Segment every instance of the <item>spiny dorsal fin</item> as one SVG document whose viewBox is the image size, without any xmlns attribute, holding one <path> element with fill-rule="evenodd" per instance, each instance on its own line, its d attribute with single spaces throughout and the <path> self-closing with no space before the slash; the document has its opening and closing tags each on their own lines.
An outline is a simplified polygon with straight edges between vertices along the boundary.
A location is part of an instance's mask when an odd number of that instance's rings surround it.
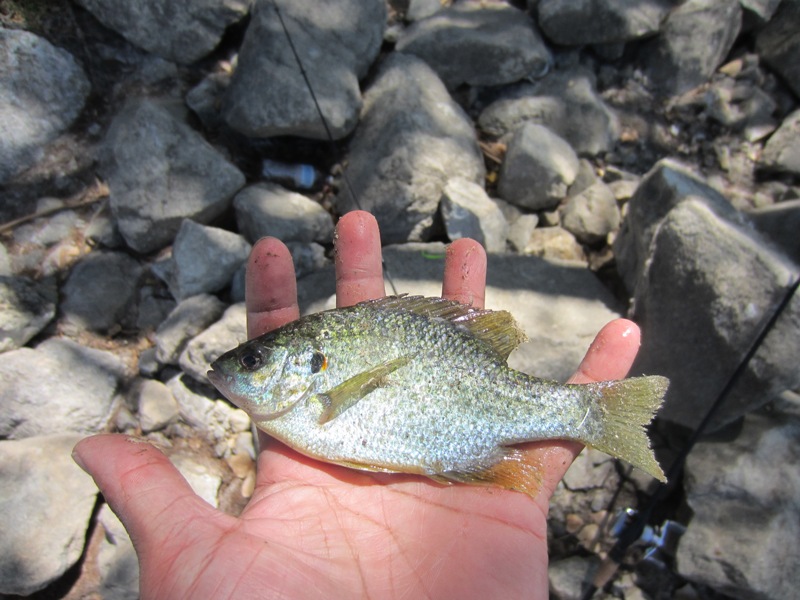
<svg viewBox="0 0 800 600">
<path fill-rule="evenodd" d="M 482 309 L 475 309 L 459 303 L 441 298 L 399 295 L 386 297 L 361 303 L 380 309 L 406 311 L 433 319 L 443 319 L 465 329 L 490 346 L 503 360 L 507 359 L 511 352 L 528 339 L 519 327 L 511 314 L 506 311 L 494 311 Z"/>
</svg>

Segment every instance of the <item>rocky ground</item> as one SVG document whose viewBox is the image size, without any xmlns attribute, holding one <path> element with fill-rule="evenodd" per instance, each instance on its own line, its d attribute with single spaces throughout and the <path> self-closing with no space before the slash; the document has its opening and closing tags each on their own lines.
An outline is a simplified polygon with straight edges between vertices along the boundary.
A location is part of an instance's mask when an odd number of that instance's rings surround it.
<svg viewBox="0 0 800 600">
<path fill-rule="evenodd" d="M 268 234 L 288 242 L 296 263 L 303 312 L 330 306 L 332 231 L 336 217 L 358 206 L 374 213 L 381 225 L 386 263 L 397 291 L 438 295 L 444 243 L 465 235 L 478 239 L 490 250 L 487 306 L 511 310 L 532 340 L 512 355 L 511 365 L 544 377 L 566 379 L 600 326 L 616 316 L 630 315 L 645 334 L 636 372 L 667 374 L 673 384 L 652 432 L 661 463 L 670 466 L 797 275 L 800 261 L 800 3 L 796 0 L 554 0 L 466 2 L 354 0 L 279 2 L 280 10 L 326 120 L 321 120 L 270 0 L 146 0 L 0 0 L 0 545 L 0 598 L 136 598 L 137 564 L 127 534 L 68 454 L 79 437 L 101 431 L 131 432 L 159 443 L 203 498 L 231 513 L 241 510 L 253 487 L 255 450 L 248 417 L 219 397 L 204 377 L 209 360 L 244 340 L 243 264 L 253 241 Z M 796 594 L 800 556 L 799 391 L 800 301 L 789 304 L 653 513 L 651 536 L 635 546 L 615 579 L 597 598 L 786 598 Z M 619 509 L 646 502 L 655 482 L 592 450 L 577 459 L 554 498 L 550 516 L 551 596 L 577 598 L 614 541 L 610 528 Z M 311 183 L 264 174 L 264 159 L 313 166 Z"/>
</svg>

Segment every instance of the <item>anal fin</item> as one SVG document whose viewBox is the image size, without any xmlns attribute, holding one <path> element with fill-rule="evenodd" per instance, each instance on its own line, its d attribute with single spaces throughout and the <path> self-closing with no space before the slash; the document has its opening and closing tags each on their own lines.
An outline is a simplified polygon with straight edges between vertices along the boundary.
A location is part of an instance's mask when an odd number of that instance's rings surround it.
<svg viewBox="0 0 800 600">
<path fill-rule="evenodd" d="M 466 469 L 447 471 L 430 476 L 435 480 L 464 483 L 476 485 L 492 485 L 525 493 L 533 497 L 537 495 L 542 487 L 544 469 L 543 465 L 529 454 L 519 448 L 503 447 L 499 453 L 499 457 L 484 463 Z"/>
</svg>

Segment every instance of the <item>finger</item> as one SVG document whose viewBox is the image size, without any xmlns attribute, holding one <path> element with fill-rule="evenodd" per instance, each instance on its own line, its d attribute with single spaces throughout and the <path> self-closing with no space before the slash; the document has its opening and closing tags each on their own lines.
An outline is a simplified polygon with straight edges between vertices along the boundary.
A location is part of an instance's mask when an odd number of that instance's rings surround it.
<svg viewBox="0 0 800 600">
<path fill-rule="evenodd" d="M 487 267 L 487 260 L 484 248 L 477 241 L 467 238 L 463 238 L 455 241 L 447 247 L 442 292 L 442 297 L 478 308 L 483 308 L 485 303 L 485 291 Z"/>
<path fill-rule="evenodd" d="M 162 537 L 188 519 L 211 516 L 217 512 L 196 495 L 186 481 L 163 453 L 146 441 L 119 434 L 103 434 L 81 440 L 73 449 L 73 458 L 95 481 L 106 501 L 121 520 L 137 548 L 160 546 Z"/>
<path fill-rule="evenodd" d="M 341 217 L 337 225 L 334 239 L 336 280 L 337 307 L 349 306 L 365 300 L 383 297 L 385 293 L 382 266 L 380 235 L 377 222 L 371 214 L 364 211 L 353 211 Z"/>
<path fill-rule="evenodd" d="M 615 319 L 602 328 L 592 343 L 574 375 L 569 379 L 567 383 L 584 383 L 620 379 L 624 378 L 629 372 L 638 351 L 640 343 L 640 330 L 636 324 L 626 319 Z"/>
<path fill-rule="evenodd" d="M 295 274 L 292 258 L 288 248 L 276 238 L 267 237 L 257 241 L 251 252 L 247 263 L 245 293 L 247 312 L 248 338 L 256 337 L 299 318 L 299 312 Z"/>
</svg>

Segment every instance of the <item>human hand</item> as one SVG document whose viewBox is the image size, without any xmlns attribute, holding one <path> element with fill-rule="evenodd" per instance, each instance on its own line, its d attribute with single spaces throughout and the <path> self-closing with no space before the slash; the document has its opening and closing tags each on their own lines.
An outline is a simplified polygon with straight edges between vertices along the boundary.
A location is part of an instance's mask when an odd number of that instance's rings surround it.
<svg viewBox="0 0 800 600">
<path fill-rule="evenodd" d="M 547 598 L 546 515 L 551 494 L 582 446 L 568 442 L 541 442 L 526 445 L 529 456 L 543 466 L 542 490 L 534 497 L 495 488 L 438 484 L 418 476 L 366 473 L 309 459 L 263 435 L 255 492 L 240 517 L 229 516 L 211 507 L 198 497 L 164 455 L 152 446 L 122 435 L 103 435 L 85 439 L 76 446 L 75 459 L 92 475 L 109 504 L 129 531 L 139 558 L 141 598 L 323 598 L 370 597 Z M 256 243 L 247 266 L 248 333 L 251 338 L 299 317 L 294 272 L 289 252 L 281 242 L 268 238 Z M 370 214 L 357 211 L 343 216 L 337 227 L 336 262 L 337 305 L 344 306 L 384 295 L 377 224 Z M 602 328 L 570 382 L 581 383 L 625 377 L 639 346 L 639 330 L 633 323 L 619 319 Z M 460 240 L 448 246 L 442 296 L 481 308 L 484 301 L 486 255 L 473 240 Z"/>
</svg>

